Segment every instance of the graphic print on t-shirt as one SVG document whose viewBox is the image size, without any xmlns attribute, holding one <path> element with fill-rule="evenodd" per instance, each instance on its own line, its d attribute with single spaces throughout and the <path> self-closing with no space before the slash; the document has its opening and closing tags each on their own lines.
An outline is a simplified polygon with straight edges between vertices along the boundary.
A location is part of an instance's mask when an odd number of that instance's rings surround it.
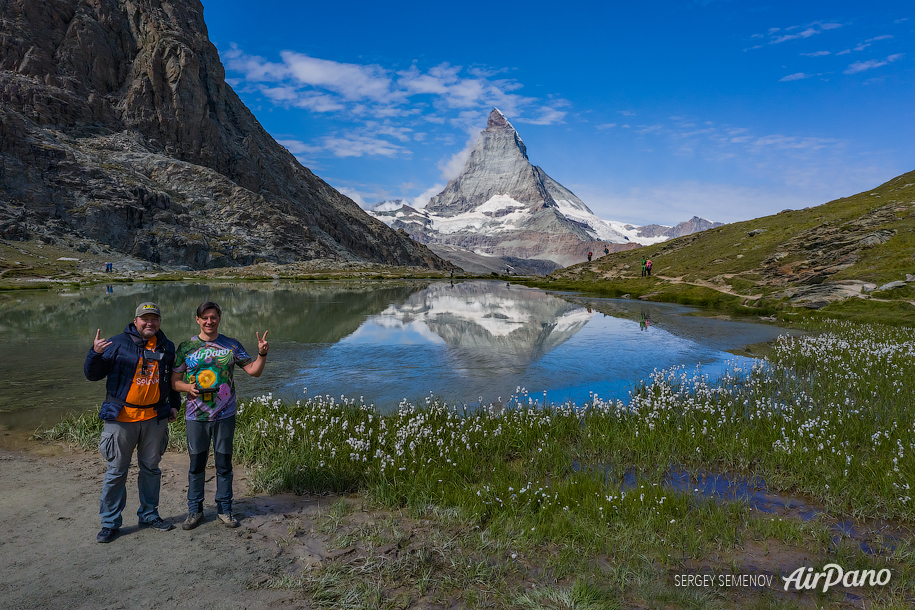
<svg viewBox="0 0 915 610">
<path fill-rule="evenodd" d="M 180 345 L 176 354 L 176 371 L 184 373 L 185 381 L 196 385 L 201 392 L 197 398 L 188 400 L 186 410 L 186 419 L 201 421 L 213 421 L 227 418 L 235 414 L 237 405 L 234 386 L 233 368 L 237 364 L 245 365 L 252 360 L 238 341 L 219 335 L 216 341 L 204 342 L 196 336 Z"/>
</svg>

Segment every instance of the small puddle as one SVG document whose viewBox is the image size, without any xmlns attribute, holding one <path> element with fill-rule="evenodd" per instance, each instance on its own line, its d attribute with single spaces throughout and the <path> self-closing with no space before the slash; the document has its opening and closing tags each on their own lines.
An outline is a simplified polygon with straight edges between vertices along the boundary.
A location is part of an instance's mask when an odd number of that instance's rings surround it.
<svg viewBox="0 0 915 610">
<path fill-rule="evenodd" d="M 721 502 L 743 502 L 753 509 L 765 513 L 808 521 L 830 518 L 825 510 L 794 497 L 771 492 L 762 477 L 735 477 L 727 474 L 672 468 L 665 473 L 662 486 L 676 492 L 697 494 Z M 898 526 L 884 522 L 860 525 L 849 519 L 827 524 L 832 536 L 832 545 L 837 548 L 844 540 L 854 540 L 863 552 L 872 555 L 886 555 L 895 551 L 897 544 L 911 538 L 911 533 Z M 608 467 L 583 466 L 577 461 L 572 464 L 573 471 L 603 472 L 606 483 L 616 482 Z M 638 475 L 633 468 L 624 474 L 621 486 L 623 491 L 637 488 L 640 483 Z"/>
</svg>

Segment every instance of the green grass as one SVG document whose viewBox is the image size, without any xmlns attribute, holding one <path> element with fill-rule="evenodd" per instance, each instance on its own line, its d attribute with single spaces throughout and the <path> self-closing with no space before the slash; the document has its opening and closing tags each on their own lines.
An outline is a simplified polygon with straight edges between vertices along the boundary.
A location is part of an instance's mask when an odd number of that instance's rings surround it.
<svg viewBox="0 0 915 610">
<path fill-rule="evenodd" d="M 541 288 L 584 291 L 611 297 L 629 294 L 634 298 L 645 295 L 651 300 L 709 307 L 728 312 L 767 315 L 791 307 L 784 289 L 800 284 L 802 271 L 830 264 L 828 253 L 845 240 L 856 241 L 880 231 L 892 232 L 892 236 L 883 243 L 856 246 L 850 266 L 828 276 L 826 281 L 856 280 L 882 285 L 891 281 L 902 280 L 913 271 L 912 262 L 915 257 L 915 172 L 909 172 L 869 191 L 818 206 L 730 224 L 646 247 L 623 251 L 556 271 L 545 279 L 523 282 Z M 836 314 L 861 321 L 873 320 L 880 307 L 875 301 L 867 301 Z M 873 297 L 901 303 L 915 299 L 915 287 L 908 287 L 877 293 Z M 652 259 L 654 277 L 640 278 L 640 260 L 644 255 Z M 900 324 L 915 325 L 914 307 L 897 320 Z M 753 236 L 747 234 L 755 229 L 765 230 Z M 694 290 L 684 288 L 683 283 L 696 285 Z M 785 273 L 775 273 L 778 266 L 787 269 Z M 751 299 L 761 294 L 762 300 Z"/>
<path fill-rule="evenodd" d="M 664 484 L 671 469 L 765 479 L 769 492 L 780 492 L 820 507 L 833 518 L 890 520 L 902 527 L 915 521 L 912 487 L 915 471 L 915 329 L 800 317 L 796 325 L 819 330 L 814 335 L 778 339 L 767 359 L 747 369 L 734 368 L 719 380 L 692 375 L 682 368 L 658 372 L 626 402 L 592 399 L 588 404 L 543 405 L 536 396 L 520 394 L 504 404 L 478 409 L 448 406 L 432 396 L 421 404 L 403 404 L 387 414 L 359 401 L 317 395 L 292 404 L 262 396 L 239 405 L 235 458 L 248 465 L 253 488 L 266 492 L 358 492 L 366 504 L 460 527 L 463 550 L 455 549 L 449 563 L 428 557 L 387 575 L 441 591 L 468 590 L 480 606 L 497 598 L 508 607 L 613 607 L 619 600 L 647 599 L 650 603 L 715 607 L 716 600 L 688 591 L 648 586 L 635 575 L 652 573 L 656 579 L 686 562 L 704 561 L 712 554 L 735 552 L 749 544 L 801 546 L 823 563 L 840 558 L 850 564 L 893 567 L 895 586 L 884 600 L 913 599 L 915 566 L 911 544 L 904 543 L 891 555 L 865 555 L 855 544 L 836 550 L 827 519 L 806 522 L 763 515 L 741 502 L 721 502 L 691 491 L 675 492 Z M 350 597 L 356 585 L 341 585 L 354 566 L 340 566 L 339 574 L 328 568 L 304 584 L 317 604 L 347 606 L 351 599 L 378 599 L 369 581 L 357 580 L 361 597 Z M 91 414 L 67 420 L 41 436 L 94 447 L 101 425 Z M 540 582 L 521 599 L 515 593 L 520 572 L 499 570 L 513 556 L 536 557 L 555 585 Z M 334 506 L 321 527 L 329 534 L 339 531 L 350 510 L 344 502 Z M 385 537 L 379 529 L 337 533 L 340 544 Z M 592 564 L 595 557 L 605 557 L 603 567 Z M 480 583 L 503 583 L 492 590 Z M 590 587 L 597 581 L 613 590 Z M 180 427 L 171 436 L 178 446 Z M 575 581 L 584 574 L 599 579 Z"/>
</svg>

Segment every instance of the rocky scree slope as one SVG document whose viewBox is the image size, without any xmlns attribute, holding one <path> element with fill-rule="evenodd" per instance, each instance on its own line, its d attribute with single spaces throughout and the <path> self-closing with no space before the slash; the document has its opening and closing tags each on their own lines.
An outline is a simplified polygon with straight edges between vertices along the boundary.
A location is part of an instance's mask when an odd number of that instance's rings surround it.
<svg viewBox="0 0 915 610">
<path fill-rule="evenodd" d="M 196 0 L 6 0 L 0 3 L 0 239 L 38 240 L 95 252 L 106 247 L 160 264 L 205 268 L 314 259 L 364 261 L 445 269 L 446 263 L 425 247 L 364 213 L 355 203 L 322 181 L 269 136 L 227 83 L 216 48 L 209 42 L 201 3 Z"/>
<path fill-rule="evenodd" d="M 726 225 L 640 249 L 613 254 L 590 264 L 581 264 L 551 273 L 551 279 L 578 281 L 614 281 L 640 277 L 640 257 L 652 258 L 654 278 L 645 283 L 645 293 L 661 291 L 667 282 L 685 282 L 744 297 L 744 303 L 750 305 L 766 300 L 783 302 L 792 306 L 819 309 L 851 297 L 914 301 L 915 297 L 915 175 L 914 171 L 895 178 L 872 190 L 802 210 L 786 210 L 774 215 Z"/>
</svg>

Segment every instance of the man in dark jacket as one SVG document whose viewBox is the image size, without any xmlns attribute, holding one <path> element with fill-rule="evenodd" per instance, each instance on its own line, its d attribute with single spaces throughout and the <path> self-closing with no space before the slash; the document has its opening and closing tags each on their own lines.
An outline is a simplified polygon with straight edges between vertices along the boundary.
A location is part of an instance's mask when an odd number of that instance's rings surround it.
<svg viewBox="0 0 915 610">
<path fill-rule="evenodd" d="M 140 506 L 138 510 L 139 526 L 165 532 L 174 529 L 173 525 L 159 516 L 158 510 L 161 475 L 159 463 L 168 443 L 168 423 L 176 420 L 181 396 L 169 388 L 176 347 L 160 330 L 161 314 L 156 303 L 146 302 L 137 307 L 134 319 L 122 333 L 107 340 L 102 338 L 100 328 L 85 359 L 84 372 L 88 380 L 97 381 L 106 378 L 107 394 L 99 413 L 99 418 L 105 421 L 99 449 L 108 463 L 100 501 L 101 530 L 97 536 L 97 542 L 110 543 L 118 534 L 122 521 L 121 514 L 126 504 L 126 478 L 133 453 L 136 449 L 139 468 L 138 481 Z"/>
</svg>

